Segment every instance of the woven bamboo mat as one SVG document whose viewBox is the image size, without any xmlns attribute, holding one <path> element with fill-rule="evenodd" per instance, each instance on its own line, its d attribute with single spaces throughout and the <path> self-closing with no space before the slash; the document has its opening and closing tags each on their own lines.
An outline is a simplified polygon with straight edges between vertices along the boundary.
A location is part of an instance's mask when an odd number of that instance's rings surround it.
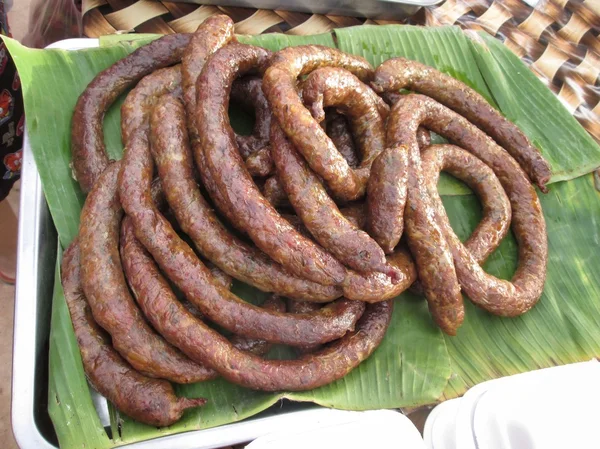
<svg viewBox="0 0 600 449">
<path fill-rule="evenodd" d="M 336 28 L 366 24 L 381 25 L 395 23 L 404 23 L 431 26 L 457 25 L 466 30 L 484 31 L 498 38 L 527 64 L 530 68 L 555 94 L 596 140 L 600 142 L 600 0 L 540 0 L 534 8 L 519 0 L 448 0 L 440 6 L 423 9 L 413 16 L 402 21 L 369 20 L 360 18 L 231 7 L 221 7 L 155 0 L 83 0 L 83 26 L 85 35 L 91 37 L 122 32 L 160 33 L 193 32 L 203 20 L 214 14 L 225 13 L 234 19 L 236 32 L 240 34 L 257 34 L 273 32 L 301 35 L 319 34 Z"/>
</svg>

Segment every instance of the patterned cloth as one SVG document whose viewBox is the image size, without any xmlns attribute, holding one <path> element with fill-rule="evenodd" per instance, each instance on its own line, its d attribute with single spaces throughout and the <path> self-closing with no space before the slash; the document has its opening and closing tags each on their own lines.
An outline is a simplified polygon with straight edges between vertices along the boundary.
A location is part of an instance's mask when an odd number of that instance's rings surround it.
<svg viewBox="0 0 600 449">
<path fill-rule="evenodd" d="M 0 41 L 0 201 L 6 197 L 15 181 L 19 179 L 21 170 L 24 121 L 24 111 L 20 80 L 14 64 L 3 42 Z M 2 35 L 11 36 L 6 15 L 4 1 L 0 0 L 0 31 Z"/>
</svg>

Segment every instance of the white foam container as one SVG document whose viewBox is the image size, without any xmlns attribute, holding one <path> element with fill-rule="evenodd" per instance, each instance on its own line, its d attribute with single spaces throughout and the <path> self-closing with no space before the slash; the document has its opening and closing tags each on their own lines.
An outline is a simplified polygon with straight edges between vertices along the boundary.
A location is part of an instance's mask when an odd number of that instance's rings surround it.
<svg viewBox="0 0 600 449">
<path fill-rule="evenodd" d="M 600 363 L 596 360 L 538 370 L 485 382 L 470 389 L 463 397 L 440 404 L 432 411 L 425 424 L 424 439 L 428 449 L 559 449 L 570 448 L 585 449 L 600 448 L 599 426 L 600 422 Z"/>
</svg>

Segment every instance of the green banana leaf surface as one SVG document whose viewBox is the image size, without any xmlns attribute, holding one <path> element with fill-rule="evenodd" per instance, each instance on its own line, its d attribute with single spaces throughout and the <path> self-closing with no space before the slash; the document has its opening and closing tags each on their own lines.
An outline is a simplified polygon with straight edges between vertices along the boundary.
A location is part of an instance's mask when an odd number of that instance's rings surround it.
<svg viewBox="0 0 600 449">
<path fill-rule="evenodd" d="M 337 30 L 333 33 L 307 37 L 282 35 L 240 36 L 240 40 L 275 51 L 288 45 L 317 44 L 326 45 L 366 57 L 374 66 L 397 55 L 419 60 L 457 78 L 474 88 L 528 135 L 552 165 L 554 174 L 548 195 L 540 195 L 548 228 L 550 258 L 545 292 L 536 308 L 521 317 L 509 319 L 492 316 L 467 302 L 466 318 L 456 337 L 446 337 L 433 324 L 423 298 L 406 293 L 396 299 L 392 323 L 383 342 L 373 355 L 345 378 L 313 391 L 275 394 L 250 391 L 222 380 L 176 387 L 178 394 L 192 397 L 203 396 L 210 400 L 205 407 L 188 411 L 180 421 L 167 428 L 156 429 L 136 422 L 110 408 L 110 434 L 106 433 L 94 409 L 60 283 L 58 264 L 53 301 L 50 346 L 49 412 L 62 448 L 106 448 L 174 433 L 212 427 L 241 420 L 266 409 L 283 398 L 350 410 L 414 407 L 461 395 L 473 384 L 496 377 L 559 364 L 585 360 L 600 354 L 600 254 L 597 248 L 600 241 L 600 198 L 591 172 L 600 165 L 600 148 L 546 87 L 506 47 L 486 35 L 467 35 L 455 27 L 428 28 L 405 26 L 365 26 Z M 14 58 L 22 80 L 29 138 L 46 196 L 63 249 L 77 236 L 81 208 L 85 199 L 70 171 L 70 121 L 77 98 L 97 73 L 155 37 L 146 35 L 102 38 L 100 48 L 74 51 L 28 49 L 7 38 L 4 42 Z M 477 198 L 459 182 L 446 176 L 439 186 L 448 215 L 457 234 L 465 239 L 481 219 L 481 209 Z M 518 264 L 516 242 L 510 234 L 485 264 L 487 272 L 509 280 Z M 104 126 L 106 144 L 111 158 L 120 159 L 123 150 L 120 135 L 120 99 L 108 112 Z M 238 282 L 234 291 L 246 300 L 260 303 L 265 294 Z M 232 125 L 241 129 L 249 125 L 246 117 L 232 112 Z"/>
</svg>

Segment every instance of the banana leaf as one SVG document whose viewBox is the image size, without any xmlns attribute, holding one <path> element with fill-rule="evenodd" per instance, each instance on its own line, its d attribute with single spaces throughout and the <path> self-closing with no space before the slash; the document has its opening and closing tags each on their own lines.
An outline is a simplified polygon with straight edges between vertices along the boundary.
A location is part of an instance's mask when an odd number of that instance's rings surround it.
<svg viewBox="0 0 600 449">
<path fill-rule="evenodd" d="M 483 40 L 473 41 L 454 27 L 430 29 L 404 26 L 364 27 L 336 30 L 334 40 L 331 34 L 307 37 L 276 35 L 239 38 L 244 41 L 275 50 L 286 46 L 313 43 L 332 46 L 367 57 L 374 65 L 393 56 L 403 56 L 423 61 L 471 85 L 525 131 L 538 144 L 559 177 L 548 195 L 542 197 L 550 244 L 548 279 L 541 303 L 525 316 L 509 320 L 491 316 L 467 303 L 467 318 L 457 337 L 446 337 L 433 325 L 423 299 L 406 293 L 396 299 L 392 324 L 385 339 L 373 356 L 342 380 L 309 392 L 270 394 L 249 391 L 221 380 L 188 386 L 176 386 L 179 395 L 206 396 L 210 401 L 206 407 L 187 412 L 181 421 L 168 428 L 158 429 L 139 424 L 111 409 L 111 440 L 102 430 L 89 396 L 68 313 L 58 281 L 55 288 L 50 353 L 50 394 L 49 409 L 62 448 L 114 446 L 178 432 L 211 427 L 239 420 L 264 410 L 282 398 L 312 402 L 331 407 L 357 410 L 419 406 L 462 394 L 470 386 L 487 379 L 546 366 L 588 359 L 600 353 L 600 300 L 600 276 L 593 270 L 600 262 L 600 255 L 595 249 L 600 238 L 597 221 L 600 210 L 600 200 L 589 171 L 600 165 L 600 149 L 575 120 L 562 120 L 568 114 L 541 83 L 528 75 L 527 68 L 499 45 Z M 22 80 L 29 137 L 62 247 L 66 247 L 77 233 L 83 196 L 71 176 L 69 141 L 70 116 L 79 94 L 97 73 L 153 37 L 147 35 L 138 41 L 128 35 L 128 40 L 103 39 L 101 48 L 70 52 L 30 50 L 9 39 L 4 40 L 17 65 Z M 455 180 L 439 186 L 454 229 L 462 239 L 476 226 L 481 214 L 477 199 Z M 517 265 L 516 244 L 509 235 L 485 265 L 487 272 L 508 279 Z M 105 122 L 106 145 L 112 157 L 119 158 L 122 152 L 119 128 L 119 101 L 108 113 Z M 261 301 L 261 292 L 238 283 L 235 292 L 248 301 Z M 577 143 L 577 151 L 566 157 L 563 136 Z M 241 115 L 231 118 L 234 126 L 243 126 Z M 524 88 L 535 93 L 527 96 L 520 110 Z"/>
</svg>

